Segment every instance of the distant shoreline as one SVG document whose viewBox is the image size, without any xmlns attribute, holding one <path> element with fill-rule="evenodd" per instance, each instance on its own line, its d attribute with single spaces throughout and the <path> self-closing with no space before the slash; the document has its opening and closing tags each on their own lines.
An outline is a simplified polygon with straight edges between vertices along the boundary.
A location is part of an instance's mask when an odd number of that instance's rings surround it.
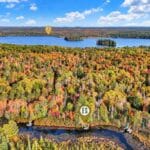
<svg viewBox="0 0 150 150">
<path fill-rule="evenodd" d="M 63 38 L 66 36 L 62 36 L 48 35 L 5 35 L 1 36 L 0 34 L 0 38 L 7 37 L 54 37 L 59 38 Z M 82 37 L 83 39 L 83 40 L 87 38 L 102 38 L 111 39 L 109 38 L 118 39 L 144 39 L 149 40 L 150 38 L 142 38 L 136 37 L 138 38 L 132 37 L 107 37 L 93 36 L 86 36 Z"/>
<path fill-rule="evenodd" d="M 95 37 L 114 38 L 133 38 L 146 39 L 150 39 L 150 27 L 52 27 L 52 31 L 51 36 L 61 37 L 78 35 L 79 36 L 84 38 L 85 37 Z M 0 36 L 47 36 L 46 32 L 45 31 L 45 27 L 0 27 Z"/>
</svg>

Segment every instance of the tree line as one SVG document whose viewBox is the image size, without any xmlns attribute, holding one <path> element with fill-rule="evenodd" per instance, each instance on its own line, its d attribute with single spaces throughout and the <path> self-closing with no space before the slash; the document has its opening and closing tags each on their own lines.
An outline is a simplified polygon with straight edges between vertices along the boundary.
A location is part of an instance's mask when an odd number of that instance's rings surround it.
<svg viewBox="0 0 150 150">
<path fill-rule="evenodd" d="M 107 38 L 105 37 L 120 38 L 137 38 L 146 39 L 150 39 L 150 28 L 148 27 L 122 27 L 110 28 L 112 27 L 104 28 L 82 28 L 78 27 L 74 28 L 70 28 L 52 27 L 52 32 L 51 34 L 47 34 L 47 32 L 45 32 L 45 27 L 0 27 L 0 36 L 49 36 L 68 37 L 71 35 L 71 36 L 86 37 L 102 37 Z"/>
</svg>

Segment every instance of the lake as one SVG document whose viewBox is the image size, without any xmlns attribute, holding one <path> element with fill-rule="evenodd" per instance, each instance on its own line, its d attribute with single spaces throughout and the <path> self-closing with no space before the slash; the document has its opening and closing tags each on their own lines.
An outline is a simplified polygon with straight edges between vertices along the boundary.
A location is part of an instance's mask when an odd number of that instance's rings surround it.
<svg viewBox="0 0 150 150">
<path fill-rule="evenodd" d="M 14 44 L 29 45 L 48 45 L 52 46 L 53 45 L 69 47 L 82 47 L 80 48 L 89 47 L 97 47 L 96 42 L 99 38 L 86 38 L 82 41 L 65 41 L 63 38 L 47 36 L 9 36 L 5 37 L 0 37 L 0 43 Z M 123 47 L 127 46 L 131 47 L 136 46 L 150 46 L 150 39 L 134 39 L 116 38 L 109 38 L 117 42 L 117 47 Z"/>
</svg>

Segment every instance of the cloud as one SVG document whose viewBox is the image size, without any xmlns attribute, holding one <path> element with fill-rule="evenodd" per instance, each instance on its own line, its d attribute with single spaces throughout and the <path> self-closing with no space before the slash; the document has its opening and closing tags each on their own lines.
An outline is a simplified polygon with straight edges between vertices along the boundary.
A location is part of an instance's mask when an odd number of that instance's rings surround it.
<svg viewBox="0 0 150 150">
<path fill-rule="evenodd" d="M 16 20 L 23 20 L 24 18 L 24 16 L 20 16 L 16 17 Z"/>
<path fill-rule="evenodd" d="M 133 13 L 146 13 L 144 14 L 149 13 L 150 13 L 150 4 L 145 4 L 141 5 L 137 5 L 131 6 L 128 12 Z"/>
<path fill-rule="evenodd" d="M 9 23 L 11 21 L 8 19 L 4 19 L 6 18 L 0 20 L 2 22 Z"/>
<path fill-rule="evenodd" d="M 124 1 L 121 6 L 127 8 L 127 12 L 125 13 L 120 12 L 122 11 L 114 11 L 105 16 L 101 16 L 98 20 L 98 23 L 102 26 L 118 26 L 116 25 L 122 26 L 129 25 L 137 23 L 139 25 L 141 25 L 141 19 L 142 21 L 144 26 L 145 26 L 147 25 L 143 23 L 147 21 L 145 20 L 150 20 L 150 0 L 124 0 Z"/>
<path fill-rule="evenodd" d="M 29 0 L 0 0 L 0 3 L 16 3 L 28 1 Z"/>
<path fill-rule="evenodd" d="M 33 19 L 29 19 L 25 24 L 30 26 L 31 25 L 35 25 L 36 23 L 37 22 Z"/>
<path fill-rule="evenodd" d="M 146 4 L 150 3 L 150 1 L 148 0 L 124 0 L 124 3 L 123 1 L 122 6 L 126 7 L 136 5 L 142 4 Z"/>
<path fill-rule="evenodd" d="M 125 7 L 129 8 L 128 12 L 131 13 L 150 13 L 150 0 L 124 0 L 124 2 L 122 4 L 123 7 Z"/>
<path fill-rule="evenodd" d="M 137 19 L 141 17 L 140 15 L 131 13 L 130 15 L 130 13 L 124 14 L 119 11 L 114 11 L 112 12 L 106 16 L 101 16 L 98 21 L 99 24 L 107 26 L 111 25 L 115 25 L 120 24 L 118 25 L 125 24 L 127 22 L 129 22 L 133 20 Z"/>
<path fill-rule="evenodd" d="M 111 1 L 110 0 L 106 0 L 105 3 L 110 3 Z"/>
<path fill-rule="evenodd" d="M 54 22 L 59 23 L 71 23 L 77 20 L 84 20 L 86 17 L 87 16 L 97 12 L 102 11 L 102 9 L 100 8 L 91 8 L 93 9 L 86 10 L 82 12 L 77 11 L 71 12 L 65 14 L 65 17 L 59 17 L 54 20 Z"/>
<path fill-rule="evenodd" d="M 0 22 L 7 23 L 11 22 L 10 21 L 9 17 L 10 15 L 10 13 L 8 12 L 3 15 L 0 15 Z"/>
<path fill-rule="evenodd" d="M 37 6 L 34 2 L 32 5 L 31 3 L 30 10 L 35 11 L 39 8 Z"/>
<path fill-rule="evenodd" d="M 15 4 L 11 3 L 7 5 L 6 4 L 6 8 L 14 8 L 15 6 Z"/>
<path fill-rule="evenodd" d="M 18 0 L 0 0 L 0 3 L 17 3 L 21 1 Z"/>
</svg>

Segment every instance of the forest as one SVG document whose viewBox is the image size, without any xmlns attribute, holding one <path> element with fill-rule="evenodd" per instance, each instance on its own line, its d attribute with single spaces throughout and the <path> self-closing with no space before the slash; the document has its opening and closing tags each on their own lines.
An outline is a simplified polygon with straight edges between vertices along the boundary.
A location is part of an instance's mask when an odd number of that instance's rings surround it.
<svg viewBox="0 0 150 150">
<path fill-rule="evenodd" d="M 148 27 L 100 27 L 91 27 L 86 28 L 82 27 L 60 27 L 52 27 L 53 32 L 49 36 L 65 37 L 70 37 L 70 35 L 80 37 L 102 37 L 122 38 L 137 38 L 146 39 L 150 39 L 150 28 Z M 0 27 L 0 36 L 48 36 L 46 33 L 45 31 L 45 27 Z"/>
<path fill-rule="evenodd" d="M 17 123 L 27 123 L 31 120 L 34 125 L 43 126 L 52 126 L 59 127 L 63 126 L 67 127 L 82 128 L 83 124 L 88 124 L 91 126 L 104 125 L 115 126 L 119 128 L 124 127 L 128 124 L 140 139 L 147 142 L 149 145 L 150 137 L 149 131 L 150 129 L 150 47 L 135 47 L 131 48 L 127 47 L 121 48 L 69 48 L 53 46 L 23 46 L 0 44 L 0 112 L 1 122 L 6 119 L 8 124 L 1 123 L 0 133 L 1 137 L 0 146 L 4 146 L 8 147 L 7 140 L 12 139 L 10 143 L 12 147 L 22 147 L 27 145 L 31 147 L 39 144 L 44 147 L 45 144 L 58 147 L 57 142 L 53 145 L 45 139 L 41 139 L 40 141 L 31 141 L 27 138 L 24 140 L 20 138 L 16 137 L 18 131 L 17 128 Z M 79 114 L 79 110 L 82 105 L 85 105 L 89 107 L 91 111 L 88 118 L 83 118 Z M 75 145 L 84 146 L 81 140 Z M 17 145 L 13 145 L 15 140 L 19 141 Z M 100 146 L 105 146 L 110 142 L 106 142 L 108 143 Z M 11 128 L 11 132 L 7 130 Z"/>
</svg>

